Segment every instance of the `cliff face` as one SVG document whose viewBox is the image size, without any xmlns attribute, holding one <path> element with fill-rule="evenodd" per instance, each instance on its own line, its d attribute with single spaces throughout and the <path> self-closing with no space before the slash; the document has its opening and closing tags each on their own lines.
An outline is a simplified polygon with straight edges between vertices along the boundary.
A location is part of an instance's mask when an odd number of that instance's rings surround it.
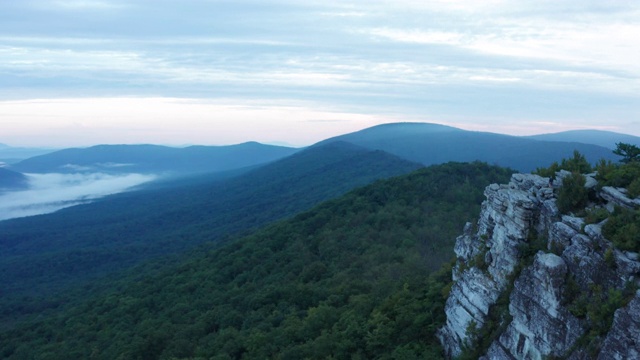
<svg viewBox="0 0 640 360">
<path fill-rule="evenodd" d="M 540 359 L 549 357 L 618 359 L 638 358 L 640 351 L 640 292 L 634 293 L 632 289 L 640 277 L 640 264 L 637 254 L 618 251 L 601 234 L 601 224 L 584 225 L 584 219 L 559 214 L 553 189 L 549 187 L 548 179 L 535 175 L 515 174 L 508 185 L 489 185 L 484 192 L 486 197 L 476 229 L 470 224 L 465 225 L 464 234 L 457 238 L 455 250 L 457 263 L 453 271 L 454 284 L 446 304 L 447 322 L 438 335 L 448 357 L 458 357 L 466 349 L 479 350 L 478 355 L 485 359 Z M 615 205 L 634 206 L 634 202 L 615 189 L 604 189 L 598 195 L 605 206 L 611 208 Z M 593 186 L 593 181 L 587 181 L 587 186 Z"/>
</svg>

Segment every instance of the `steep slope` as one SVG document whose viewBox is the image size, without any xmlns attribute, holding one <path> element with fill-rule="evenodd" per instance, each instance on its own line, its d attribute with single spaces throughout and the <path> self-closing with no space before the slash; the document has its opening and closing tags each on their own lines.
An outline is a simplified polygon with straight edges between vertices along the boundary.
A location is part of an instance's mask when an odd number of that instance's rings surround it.
<svg viewBox="0 0 640 360">
<path fill-rule="evenodd" d="M 28 185 L 27 177 L 23 174 L 0 167 L 0 193 L 6 190 L 12 190 L 24 188 Z"/>
<path fill-rule="evenodd" d="M 434 331 L 442 324 L 446 274 L 429 275 L 451 257 L 452 239 L 466 217 L 478 212 L 484 185 L 507 180 L 509 171 L 484 164 L 458 164 L 452 163 L 419 170 L 411 174 L 378 182 L 322 204 L 313 209 L 219 248 L 201 248 L 179 264 L 158 269 L 156 263 L 135 270 L 104 293 L 48 320 L 43 316 L 34 323 L 0 334 L 0 354 L 7 359 L 36 358 L 44 353 L 50 358 L 158 358 L 273 359 L 328 358 L 395 359 L 440 358 L 440 350 L 434 340 Z"/>
<path fill-rule="evenodd" d="M 182 251 L 206 241 L 218 241 L 235 233 L 249 231 L 272 221 L 295 214 L 329 198 L 336 197 L 355 187 L 364 185 L 378 179 L 411 172 L 421 166 L 379 151 L 371 151 L 344 143 L 335 143 L 303 151 L 231 179 L 177 188 L 164 188 L 117 195 L 95 203 L 69 208 L 52 214 L 0 222 L 0 269 L 4 279 L 0 284 L 0 292 L 16 299 L 26 295 L 43 296 L 84 280 L 111 273 L 156 256 Z"/>
<path fill-rule="evenodd" d="M 553 141 L 574 142 L 588 144 L 592 144 L 612 149 L 616 149 L 616 143 L 621 142 L 640 146 L 640 137 L 608 131 L 596 130 L 573 130 L 564 132 L 536 135 L 526 137 L 534 140 Z"/>
<path fill-rule="evenodd" d="M 422 123 L 399 123 L 382 125 L 329 139 L 322 142 L 347 141 L 367 148 L 382 150 L 409 160 L 427 165 L 455 161 L 467 162 L 477 160 L 512 168 L 524 172 L 532 171 L 539 167 L 543 167 L 555 161 L 570 157 L 574 150 L 579 150 L 592 164 L 602 158 L 617 161 L 617 157 L 611 153 L 610 149 L 595 145 L 587 144 L 551 141 L 539 141 L 520 137 L 491 133 L 467 131 L 442 125 Z"/>
<path fill-rule="evenodd" d="M 453 272 L 454 285 L 446 304 L 447 322 L 438 335 L 449 357 L 492 359 L 530 359 L 553 358 L 584 359 L 633 359 L 640 355 L 640 292 L 636 292 L 640 275 L 640 264 L 637 253 L 621 250 L 618 245 L 603 236 L 607 227 L 595 214 L 607 213 L 606 208 L 639 206 L 621 191 L 606 186 L 599 190 L 593 177 L 584 184 L 570 184 L 570 173 L 557 173 L 563 186 L 556 192 L 548 186 L 548 179 L 535 175 L 515 174 L 508 185 L 491 185 L 485 190 L 486 197 L 475 233 L 469 225 L 456 242 L 457 265 Z M 591 197 L 595 202 L 583 218 L 560 214 L 557 205 L 562 198 L 586 185 L 593 193 Z M 636 231 L 625 230 L 625 238 L 639 235 Z"/>
<path fill-rule="evenodd" d="M 43 173 L 60 172 L 75 172 L 142 173 L 198 173 L 230 170 L 273 161 L 291 155 L 300 149 L 248 142 L 242 144 L 226 146 L 192 146 L 184 148 L 176 148 L 154 145 L 102 145 L 85 148 L 66 149 L 24 160 L 11 166 L 14 169 L 23 172 Z"/>
</svg>

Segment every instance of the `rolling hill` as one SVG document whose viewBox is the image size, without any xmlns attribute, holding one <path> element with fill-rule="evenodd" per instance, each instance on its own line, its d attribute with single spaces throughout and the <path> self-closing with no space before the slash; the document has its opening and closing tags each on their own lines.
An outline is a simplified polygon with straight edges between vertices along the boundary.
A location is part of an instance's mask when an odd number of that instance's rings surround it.
<svg viewBox="0 0 640 360">
<path fill-rule="evenodd" d="M 616 143 L 621 142 L 640 146 L 640 137 L 608 131 L 596 130 L 573 130 L 564 132 L 536 135 L 526 137 L 534 140 L 553 141 L 574 142 L 588 144 L 592 144 L 612 149 L 616 149 Z"/>
<path fill-rule="evenodd" d="M 382 150 L 400 157 L 427 165 L 443 163 L 450 161 L 468 162 L 477 160 L 512 168 L 522 172 L 529 172 L 564 158 L 570 158 L 574 150 L 579 150 L 592 164 L 602 158 L 617 161 L 618 157 L 613 154 L 610 149 L 596 145 L 571 142 L 553 141 L 543 141 L 520 137 L 484 132 L 467 131 L 443 125 L 423 123 L 396 123 L 381 125 L 328 139 L 318 144 L 336 141 L 345 141 L 371 149 Z"/>
<path fill-rule="evenodd" d="M 184 148 L 177 148 L 155 145 L 100 145 L 87 148 L 76 148 L 60 150 L 55 152 L 30 158 L 11 165 L 12 169 L 22 172 L 41 173 L 103 172 L 110 173 L 165 173 L 182 174 L 226 171 L 265 163 L 285 157 L 299 151 L 299 149 L 279 146 L 266 145 L 255 142 L 249 142 L 240 144 L 227 146 L 192 146 Z"/>
<path fill-rule="evenodd" d="M 28 183 L 27 177 L 23 174 L 0 167 L 0 193 L 6 190 L 13 190 L 25 188 L 27 187 Z"/>
<path fill-rule="evenodd" d="M 0 333 L 0 355 L 7 359 L 39 358 L 45 355 L 50 359 L 81 358 L 112 359 L 178 359 L 197 358 L 228 359 L 426 359 L 438 359 L 442 354 L 434 333 L 444 321 L 444 306 L 451 269 L 431 274 L 451 258 L 453 242 L 466 220 L 478 215 L 486 184 L 508 180 L 511 171 L 479 163 L 469 164 L 450 163 L 422 169 L 408 175 L 380 181 L 319 205 L 311 210 L 219 247 L 205 246 L 185 256 L 176 264 L 150 264 L 137 268 L 93 295 L 90 287 L 77 292 L 79 304 Z"/>
<path fill-rule="evenodd" d="M 0 291 L 6 299 L 19 299 L 25 296 L 45 296 L 84 281 L 125 269 L 140 262 L 159 256 L 181 252 L 204 242 L 219 242 L 234 234 L 248 232 L 272 221 L 291 216 L 322 201 L 339 196 L 352 189 L 376 180 L 410 172 L 422 166 L 379 151 L 372 151 L 346 143 L 338 142 L 308 149 L 235 177 L 184 186 L 169 186 L 116 195 L 91 204 L 71 207 L 52 214 L 9 220 L 0 222 L 0 270 L 5 280 L 0 283 Z"/>
</svg>

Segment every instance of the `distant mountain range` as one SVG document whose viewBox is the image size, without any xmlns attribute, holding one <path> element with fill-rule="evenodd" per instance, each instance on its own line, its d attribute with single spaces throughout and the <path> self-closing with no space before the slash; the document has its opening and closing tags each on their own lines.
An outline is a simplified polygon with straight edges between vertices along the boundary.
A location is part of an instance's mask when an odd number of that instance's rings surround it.
<svg viewBox="0 0 640 360">
<path fill-rule="evenodd" d="M 596 130 L 574 130 L 562 132 L 529 136 L 527 137 L 535 140 L 550 141 L 575 142 L 587 144 L 592 144 L 612 149 L 616 149 L 616 143 L 622 142 L 640 146 L 640 137 L 608 131 Z"/>
<path fill-rule="evenodd" d="M 552 140 L 551 138 L 570 139 L 572 134 L 559 134 L 555 136 L 542 136 L 538 139 L 484 132 L 468 131 L 443 125 L 423 123 L 395 123 L 377 126 L 360 131 L 328 139 L 319 144 L 334 141 L 345 141 L 371 149 L 382 150 L 400 157 L 426 165 L 437 164 L 451 161 L 468 162 L 478 160 L 489 163 L 512 168 L 522 172 L 530 172 L 539 167 L 545 167 L 555 161 L 571 157 L 574 150 L 578 150 L 593 164 L 601 158 L 617 162 L 618 157 L 612 153 L 611 148 L 589 143 L 584 143 Z M 613 133 L 594 131 L 583 134 L 580 138 L 602 144 L 608 144 Z M 640 143 L 640 138 L 624 136 L 619 141 L 625 142 L 635 138 Z"/>
<path fill-rule="evenodd" d="M 614 161 L 619 160 L 611 151 L 617 142 L 622 142 L 640 145 L 640 137 L 600 130 L 581 130 L 522 137 L 486 132 L 468 131 L 448 126 L 426 123 L 393 123 L 373 127 L 321 141 L 317 145 L 338 141 L 347 142 L 373 150 L 381 150 L 408 160 L 427 165 L 443 163 L 450 161 L 468 162 L 477 160 L 512 168 L 522 172 L 529 172 L 564 158 L 571 157 L 574 150 L 578 150 L 593 164 L 601 158 Z M 224 171 L 262 164 L 288 156 L 300 150 L 295 148 L 249 142 L 241 144 L 228 146 L 196 146 L 177 148 L 155 145 L 100 145 L 87 148 L 71 148 L 33 157 L 10 165 L 10 169 L 21 172 L 43 173 L 60 172 L 66 173 L 89 172 L 124 173 L 163 173 L 186 174 Z"/>
<path fill-rule="evenodd" d="M 226 171 L 260 164 L 276 160 L 290 155 L 300 150 L 296 148 L 260 144 L 256 142 L 247 142 L 242 144 L 226 146 L 192 146 L 184 148 L 177 148 L 155 145 L 100 145 L 87 148 L 74 148 L 61 150 L 27 159 L 11 165 L 11 169 L 22 172 L 41 173 L 67 173 L 90 172 L 121 173 L 171 173 L 175 174 L 198 173 Z"/>
<path fill-rule="evenodd" d="M 40 148 L 33 148 L 15 147 L 0 143 L 0 162 L 9 164 L 17 162 L 21 160 L 36 156 L 42 155 L 48 153 L 55 151 L 54 149 Z"/>
</svg>

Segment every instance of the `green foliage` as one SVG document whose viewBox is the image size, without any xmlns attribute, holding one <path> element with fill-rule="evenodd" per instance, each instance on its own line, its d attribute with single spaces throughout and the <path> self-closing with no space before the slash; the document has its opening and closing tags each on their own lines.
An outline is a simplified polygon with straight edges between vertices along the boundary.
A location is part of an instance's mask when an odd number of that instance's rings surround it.
<svg viewBox="0 0 640 360">
<path fill-rule="evenodd" d="M 616 207 L 613 213 L 603 227 L 602 230 L 603 235 L 613 243 L 618 249 L 637 252 L 640 251 L 640 211 L 636 210 L 632 210 L 620 207 Z"/>
<path fill-rule="evenodd" d="M 617 143 L 617 148 L 614 153 L 623 157 L 620 164 L 615 164 L 610 161 L 600 160 L 596 167 L 598 181 L 602 183 L 602 186 L 625 187 L 627 188 L 629 196 L 634 197 L 640 196 L 640 160 L 640 150 L 637 146 L 623 143 Z"/>
<path fill-rule="evenodd" d="M 490 183 L 508 181 L 510 171 L 480 163 L 468 164 L 452 163 L 420 170 L 410 175 L 379 182 L 354 191 L 339 199 L 323 203 L 312 210 L 220 247 L 203 247 L 180 263 L 156 268 L 154 263 L 137 269 L 99 294 L 86 297 L 79 305 L 0 334 L 0 354 L 6 359 L 51 358 L 142 359 L 146 358 L 285 359 L 395 359 L 442 358 L 442 353 L 434 333 L 445 321 L 444 306 L 450 283 L 451 266 L 447 264 L 455 238 L 466 220 L 478 214 L 485 186 Z"/>
<path fill-rule="evenodd" d="M 598 173 L 598 180 L 602 182 L 604 186 L 627 187 L 635 181 L 640 178 L 640 162 L 636 161 L 625 164 L 619 165 L 612 167 L 606 165 L 601 165 L 602 171 Z M 634 192 L 637 192 L 636 186 L 638 185 L 634 185 Z"/>
<path fill-rule="evenodd" d="M 533 173 L 543 177 L 548 177 L 552 178 L 555 177 L 556 172 L 560 171 L 560 166 L 557 162 L 553 162 L 549 167 L 543 168 L 538 167 Z"/>
<path fill-rule="evenodd" d="M 636 197 L 640 196 L 640 177 L 636 177 L 627 187 L 627 191 L 628 191 L 627 195 L 632 198 L 636 198 Z"/>
<path fill-rule="evenodd" d="M 487 271 L 489 264 L 487 264 L 485 259 L 488 249 L 483 250 L 485 251 L 481 251 L 472 258 L 468 265 L 468 267 L 475 267 L 483 271 Z"/>
<path fill-rule="evenodd" d="M 599 223 L 604 220 L 608 218 L 610 214 L 608 210 L 606 208 L 598 207 L 593 207 L 595 208 L 591 208 L 586 211 L 586 215 L 584 218 L 585 224 L 590 224 Z"/>
<path fill-rule="evenodd" d="M 592 168 L 591 164 L 587 161 L 585 156 L 578 151 L 574 149 L 573 157 L 568 159 L 566 158 L 562 159 L 560 165 L 556 162 L 552 163 L 553 164 L 546 168 L 537 168 L 534 173 L 544 177 L 554 177 L 557 171 L 563 170 L 580 173 L 582 174 L 591 172 Z"/>
<path fill-rule="evenodd" d="M 616 268 L 615 255 L 612 247 L 610 247 L 605 251 L 604 257 L 605 263 L 611 268 Z"/>
<path fill-rule="evenodd" d="M 606 291 L 601 285 L 595 284 L 591 284 L 587 290 L 574 297 L 569 304 L 569 309 L 574 316 L 587 320 L 588 330 L 581 338 L 576 341 L 575 347 L 587 349 L 591 356 L 595 357 L 599 351 L 602 337 L 608 333 L 611 327 L 616 310 L 627 305 L 635 295 L 637 287 L 632 282 L 628 282 L 623 289 L 610 288 Z"/>
<path fill-rule="evenodd" d="M 20 316 L 39 313 L 41 301 L 36 296 L 49 299 L 60 296 L 56 301 L 66 303 L 73 300 L 65 296 L 70 286 L 91 282 L 97 278 L 117 273 L 146 260 L 190 250 L 206 241 L 223 242 L 231 237 L 249 233 L 273 221 L 292 216 L 323 201 L 340 196 L 352 189 L 369 184 L 376 180 L 409 173 L 422 166 L 379 151 L 371 151 L 344 143 L 333 143 L 301 151 L 292 156 L 245 173 L 237 177 L 221 179 L 214 175 L 208 175 L 196 180 L 182 180 L 155 188 L 121 194 L 91 204 L 69 208 L 46 216 L 31 217 L 0 222 L 0 273 L 4 274 L 0 286 L 0 325 Z"/>
<path fill-rule="evenodd" d="M 579 285 L 575 278 L 571 273 L 567 273 L 563 290 L 563 295 L 562 297 L 563 301 L 563 305 L 572 304 L 581 294 L 581 290 Z M 582 317 L 575 313 L 572 314 L 577 317 L 581 318 Z"/>
<path fill-rule="evenodd" d="M 563 178 L 562 186 L 558 192 L 557 199 L 557 205 L 560 212 L 565 214 L 585 207 L 588 201 L 588 192 L 584 185 L 585 185 L 586 181 L 585 177 L 579 172 L 572 172 L 571 174 Z"/>
<path fill-rule="evenodd" d="M 616 143 L 616 148 L 613 152 L 615 154 L 624 157 L 620 160 L 622 163 L 626 163 L 635 162 L 640 160 L 640 148 L 634 145 L 620 142 L 621 143 Z"/>
<path fill-rule="evenodd" d="M 582 174 L 591 172 L 592 170 L 591 164 L 586 160 L 585 156 L 576 150 L 574 150 L 572 158 L 566 159 L 562 159 L 561 163 L 560 168 L 571 172 L 577 172 Z"/>
<path fill-rule="evenodd" d="M 595 169 L 596 173 L 596 178 L 599 182 L 606 183 L 611 177 L 618 167 L 618 164 L 614 163 L 610 160 L 600 159 L 596 164 Z"/>
</svg>

